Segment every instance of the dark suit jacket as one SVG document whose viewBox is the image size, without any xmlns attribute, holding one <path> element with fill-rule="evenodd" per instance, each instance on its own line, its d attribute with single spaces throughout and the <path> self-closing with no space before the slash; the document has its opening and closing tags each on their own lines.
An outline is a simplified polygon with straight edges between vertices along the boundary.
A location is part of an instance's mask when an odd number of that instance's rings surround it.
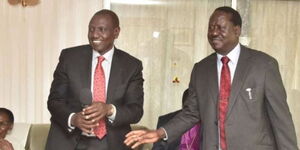
<svg viewBox="0 0 300 150">
<path fill-rule="evenodd" d="M 175 140 L 175 141 L 168 143 L 162 140 L 158 141 L 159 142 L 154 143 L 152 150 L 177 150 L 179 147 L 181 139 L 181 135 L 180 137 Z M 163 126 L 164 125 L 170 120 L 177 114 L 182 110 L 179 110 L 171 113 L 169 113 L 167 114 L 159 117 L 157 125 L 157 129 Z"/>
<path fill-rule="evenodd" d="M 68 118 L 71 112 L 80 112 L 82 109 L 79 98 L 81 89 L 90 89 L 91 84 L 92 48 L 88 45 L 85 45 L 66 49 L 61 52 L 61 53 L 57 67 L 54 73 L 54 79 L 51 86 L 50 94 L 48 100 L 48 108 L 51 114 L 51 126 L 46 147 L 47 150 L 73 150 L 77 143 L 76 139 L 80 136 L 81 133 L 78 128 L 71 132 L 68 131 Z M 142 65 L 141 61 L 118 49 L 115 49 L 112 61 L 107 93 L 107 98 L 106 102 L 115 105 L 117 110 L 116 116 L 113 123 L 107 122 L 107 137 L 109 149 L 116 150 L 122 149 L 123 150 L 128 149 L 123 142 L 125 138 L 125 134 L 131 131 L 130 124 L 139 122 L 143 114 L 143 88 Z"/>
<path fill-rule="evenodd" d="M 289 108 L 286 101 L 286 94 L 280 74 L 277 61 L 267 54 L 241 46 L 241 50 L 233 81 L 232 83 L 228 109 L 225 127 L 228 150 L 297 150 L 297 144 L 295 131 Z M 214 52 L 213 54 L 205 58 L 195 65 L 192 72 L 189 88 L 189 94 L 182 111 L 174 118 L 164 126 L 170 141 L 177 139 L 183 132 L 201 120 L 202 131 L 203 133 L 201 149 L 210 150 L 218 150 L 219 137 L 218 130 L 218 96 L 219 90 L 218 86 L 217 65 L 217 56 Z M 252 99 L 250 99 L 247 91 L 248 87 L 252 89 Z"/>
</svg>

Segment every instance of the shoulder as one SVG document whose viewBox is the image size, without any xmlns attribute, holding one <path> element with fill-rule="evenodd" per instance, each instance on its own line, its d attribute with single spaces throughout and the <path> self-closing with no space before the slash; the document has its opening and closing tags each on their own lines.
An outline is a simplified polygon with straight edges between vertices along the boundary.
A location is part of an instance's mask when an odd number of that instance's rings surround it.
<svg viewBox="0 0 300 150">
<path fill-rule="evenodd" d="M 61 61 L 63 60 L 67 62 L 73 62 L 85 60 L 90 59 L 92 56 L 92 49 L 90 45 L 79 45 L 81 46 L 72 47 L 64 49 L 61 51 L 59 59 Z"/>
<path fill-rule="evenodd" d="M 77 55 L 75 54 L 79 55 L 77 54 L 87 53 L 92 51 L 92 49 L 90 45 L 81 45 L 79 46 L 71 47 L 63 49 L 61 52 L 61 54 L 68 55 Z"/>
<path fill-rule="evenodd" d="M 217 57 L 216 53 L 213 53 L 208 56 L 199 61 L 200 62 L 195 63 L 193 71 L 195 72 L 197 69 L 197 71 L 200 70 L 205 71 L 205 72 L 216 66 L 216 63 Z"/>
<path fill-rule="evenodd" d="M 264 52 L 254 49 L 249 48 L 244 46 L 241 46 L 241 52 L 240 57 L 244 57 L 248 58 L 249 63 L 258 64 L 264 66 L 262 65 L 276 64 L 278 63 L 276 59 L 270 55 Z"/>
<path fill-rule="evenodd" d="M 122 50 L 116 48 L 114 53 L 114 57 L 113 59 L 115 58 L 124 63 L 127 65 L 131 65 L 129 64 L 136 65 L 140 65 L 142 64 L 141 60 L 140 60 L 137 58 Z"/>
</svg>

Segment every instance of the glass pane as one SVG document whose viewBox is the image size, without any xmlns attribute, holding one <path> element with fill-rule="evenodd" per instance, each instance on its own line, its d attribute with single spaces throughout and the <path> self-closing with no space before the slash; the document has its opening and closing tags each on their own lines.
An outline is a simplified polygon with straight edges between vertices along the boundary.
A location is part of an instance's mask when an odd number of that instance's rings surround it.
<svg viewBox="0 0 300 150">
<path fill-rule="evenodd" d="M 121 31 L 119 38 L 116 43 L 116 46 L 126 51 L 142 60 L 144 68 L 145 90 L 145 112 L 141 124 L 144 124 L 155 129 L 158 116 L 164 114 L 180 109 L 182 101 L 181 99 L 183 92 L 188 86 L 191 71 L 194 63 L 198 61 L 213 52 L 208 43 L 206 38 L 207 28 L 209 17 L 215 8 L 225 5 L 229 6 L 232 4 L 227 0 L 148 0 L 111 0 L 111 9 L 117 13 L 120 17 Z"/>
</svg>

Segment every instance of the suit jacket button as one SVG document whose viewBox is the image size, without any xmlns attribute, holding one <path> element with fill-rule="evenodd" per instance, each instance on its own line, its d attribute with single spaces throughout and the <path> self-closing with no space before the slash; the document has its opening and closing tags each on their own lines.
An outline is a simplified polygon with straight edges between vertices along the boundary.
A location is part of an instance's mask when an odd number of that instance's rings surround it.
<svg viewBox="0 0 300 150">
<path fill-rule="evenodd" d="M 217 125 L 218 125 L 218 121 L 214 121 L 214 124 Z"/>
</svg>

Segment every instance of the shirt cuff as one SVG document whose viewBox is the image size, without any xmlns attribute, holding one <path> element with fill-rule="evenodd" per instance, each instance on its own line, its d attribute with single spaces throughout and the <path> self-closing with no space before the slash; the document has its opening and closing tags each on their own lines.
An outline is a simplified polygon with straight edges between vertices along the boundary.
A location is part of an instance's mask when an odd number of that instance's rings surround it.
<svg viewBox="0 0 300 150">
<path fill-rule="evenodd" d="M 71 113 L 69 116 L 68 121 L 68 131 L 71 132 L 75 129 L 75 127 L 71 125 L 71 121 L 72 117 L 76 114 L 75 113 Z"/>
<path fill-rule="evenodd" d="M 162 126 L 161 129 L 163 129 L 163 130 L 165 134 L 165 138 L 161 139 L 164 141 L 167 141 L 168 139 L 168 135 L 166 131 Z"/>
<path fill-rule="evenodd" d="M 107 117 L 110 123 L 113 123 L 115 119 L 117 111 L 115 106 L 112 104 L 111 103 L 112 107 L 113 111 L 112 109 L 112 115 L 108 116 Z"/>
</svg>

